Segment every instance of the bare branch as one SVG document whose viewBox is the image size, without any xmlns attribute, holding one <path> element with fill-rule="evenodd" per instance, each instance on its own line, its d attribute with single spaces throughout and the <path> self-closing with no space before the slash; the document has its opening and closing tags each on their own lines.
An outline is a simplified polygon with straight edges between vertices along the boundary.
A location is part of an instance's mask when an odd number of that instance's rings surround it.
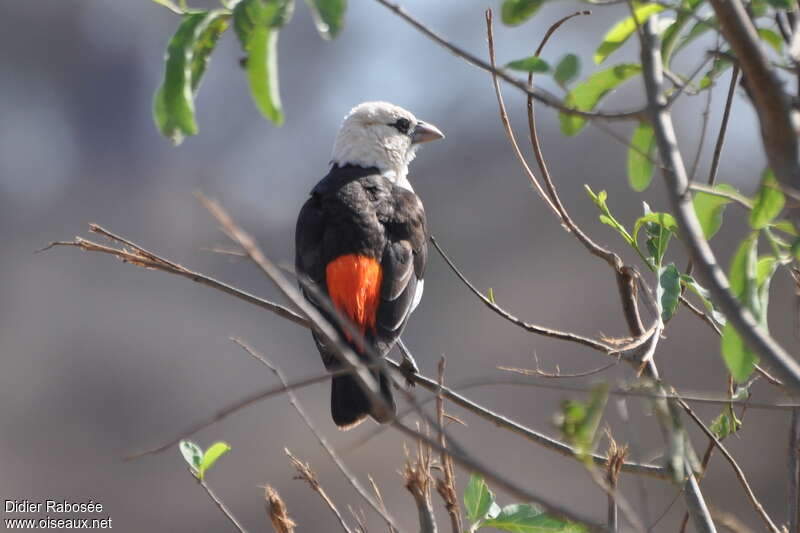
<svg viewBox="0 0 800 533">
<path fill-rule="evenodd" d="M 417 453 L 415 458 L 407 457 L 402 474 L 404 479 L 404 486 L 411 494 L 417 507 L 420 527 L 420 533 L 437 533 L 437 527 L 431 501 L 431 485 L 434 481 L 430 472 L 432 461 L 432 453 L 430 447 L 423 444 L 422 440 L 418 440 Z"/>
<path fill-rule="evenodd" d="M 771 66 L 752 22 L 740 0 L 711 0 L 711 4 L 715 12 L 723 34 L 735 54 L 747 81 L 748 90 L 760 120 L 762 140 L 769 163 L 779 181 L 791 186 L 800 183 L 800 168 L 797 131 L 798 127 L 797 111 L 793 108 L 778 76 Z M 738 319 L 735 323 L 738 331 L 742 333 Z M 794 388 L 798 387 L 798 383 L 790 383 Z M 747 343 L 754 347 L 756 343 Z"/>
<path fill-rule="evenodd" d="M 436 479 L 436 488 L 444 503 L 449 516 L 453 533 L 461 533 L 463 529 L 459 504 L 459 499 L 455 481 L 455 470 L 452 457 L 446 451 L 446 436 L 441 430 L 438 435 L 442 451 L 440 455 L 441 467 L 443 474 L 443 479 Z M 444 385 L 444 372 L 447 360 L 443 354 L 438 365 L 438 381 L 439 391 L 436 396 L 436 404 L 439 427 L 444 429 L 446 415 L 444 405 L 444 398 L 440 391 Z"/>
<path fill-rule="evenodd" d="M 753 506 L 768 528 L 773 533 L 781 533 L 781 531 L 768 515 L 762 505 L 755 496 L 743 472 L 735 460 L 725 447 L 714 434 L 693 411 L 685 401 L 678 399 L 678 402 L 692 419 L 715 445 L 731 466 L 737 478 L 743 487 L 748 498 Z"/>
<path fill-rule="evenodd" d="M 619 353 L 616 348 L 592 339 L 568 332 L 564 332 L 524 322 L 503 309 L 490 300 L 479 291 L 472 284 L 460 271 L 440 246 L 432 234 L 429 239 L 450 268 L 463 283 L 490 309 L 505 319 L 527 331 L 545 336 L 577 343 L 607 354 Z"/>
<path fill-rule="evenodd" d="M 371 475 L 368 474 L 367 476 L 374 493 L 378 502 L 384 510 L 386 510 L 386 506 L 381 493 L 378 486 L 374 480 Z M 399 533 L 399 531 L 392 526 L 388 524 L 389 533 Z"/>
<path fill-rule="evenodd" d="M 789 441 L 788 460 L 789 483 L 788 498 L 788 529 L 789 533 L 798 533 L 800 530 L 800 409 L 794 409 L 792 412 Z"/>
<path fill-rule="evenodd" d="M 708 185 L 713 186 L 715 182 L 726 134 L 732 107 L 733 99 L 739 76 L 739 64 L 734 64 L 731 75 L 731 78 L 720 128 L 714 151 L 708 179 Z"/>
<path fill-rule="evenodd" d="M 333 448 L 315 426 L 298 401 L 296 396 L 292 390 L 287 390 L 290 403 L 337 467 L 356 491 L 367 503 L 380 516 L 392 527 L 397 527 L 396 521 L 371 496 L 338 455 Z M 286 387 L 287 383 L 281 371 L 262 355 L 258 353 L 242 341 L 234 338 L 232 341 L 238 345 L 252 357 L 263 364 L 278 378 L 282 385 Z"/>
<path fill-rule="evenodd" d="M 288 448 L 284 448 L 284 451 L 289 458 L 298 473 L 295 479 L 300 479 L 307 482 L 311 489 L 319 495 L 327 506 L 334 514 L 342 529 L 347 533 L 352 533 L 335 504 L 321 485 L 315 473 L 309 463 L 305 463 L 292 454 Z M 386 511 L 381 501 L 382 507 L 385 513 Z M 394 530 L 393 526 L 390 523 L 389 527 Z M 250 354 L 256 357 L 256 355 Z"/>
<path fill-rule="evenodd" d="M 496 75 L 500 78 L 524 92 L 531 95 L 544 104 L 566 114 L 579 116 L 594 121 L 616 121 L 647 120 L 647 113 L 645 108 L 624 112 L 586 112 L 565 105 L 558 97 L 538 88 L 533 88 L 502 70 L 496 70 L 490 65 L 476 56 L 451 43 L 439 35 L 412 16 L 397 4 L 387 0 L 376 0 L 407 22 L 424 35 L 446 49 L 476 67 Z"/>
<path fill-rule="evenodd" d="M 215 494 L 203 479 L 198 476 L 190 469 L 189 472 L 194 477 L 197 482 L 205 491 L 218 508 L 235 528 L 237 530 L 241 533 L 248 533 L 231 512 L 219 498 Z"/>
</svg>

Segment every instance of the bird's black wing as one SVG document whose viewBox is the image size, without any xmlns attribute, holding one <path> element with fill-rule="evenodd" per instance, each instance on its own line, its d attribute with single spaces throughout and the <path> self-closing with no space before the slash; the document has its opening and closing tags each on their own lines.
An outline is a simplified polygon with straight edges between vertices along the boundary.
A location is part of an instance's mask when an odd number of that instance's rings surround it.
<svg viewBox="0 0 800 533">
<path fill-rule="evenodd" d="M 392 186 L 390 208 L 385 211 L 380 211 L 378 215 L 386 230 L 386 242 L 381 263 L 383 275 L 381 290 L 381 298 L 376 321 L 376 343 L 383 354 L 389 350 L 401 333 L 416 303 L 417 291 L 421 289 L 420 283 L 424 275 L 427 259 L 427 225 L 424 211 L 421 201 L 413 192 L 397 186 Z"/>
</svg>

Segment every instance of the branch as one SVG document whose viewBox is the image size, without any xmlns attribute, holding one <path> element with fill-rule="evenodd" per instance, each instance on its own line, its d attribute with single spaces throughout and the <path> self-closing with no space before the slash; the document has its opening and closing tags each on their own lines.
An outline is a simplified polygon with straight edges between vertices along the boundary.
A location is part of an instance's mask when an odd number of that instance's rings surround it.
<svg viewBox="0 0 800 533">
<path fill-rule="evenodd" d="M 452 457 L 446 451 L 446 436 L 441 430 L 438 435 L 442 451 L 440 457 L 443 479 L 436 480 L 436 488 L 444 503 L 449 516 L 453 533 L 461 533 L 463 528 L 459 504 L 459 499 L 455 481 L 455 470 Z M 439 427 L 445 428 L 445 419 L 444 398 L 440 392 L 436 394 L 436 404 Z M 444 385 L 444 374 L 446 363 L 445 355 L 441 356 L 438 366 L 438 384 L 440 390 Z"/>
<path fill-rule="evenodd" d="M 352 533 L 349 527 L 343 518 L 337 507 L 320 484 L 315 472 L 311 468 L 309 463 L 304 463 L 290 452 L 289 448 L 284 448 L 284 451 L 289 458 L 298 473 L 295 479 L 300 479 L 307 482 L 311 489 L 320 496 L 328 508 L 332 511 L 343 530 L 347 533 Z M 382 506 L 383 511 L 386 512 L 385 507 Z M 393 526 L 388 526 L 393 529 Z"/>
<path fill-rule="evenodd" d="M 714 434 L 693 411 L 686 402 L 680 399 L 677 400 L 681 406 L 714 444 L 732 467 L 737 478 L 743 487 L 748 498 L 753 506 L 768 528 L 773 533 L 782 533 L 769 516 L 764 509 L 762 505 L 755 496 L 743 472 L 735 460 L 725 447 Z"/>
<path fill-rule="evenodd" d="M 416 459 L 407 457 L 402 474 L 405 481 L 404 485 L 414 499 L 417 508 L 420 528 L 420 533 L 437 533 L 437 527 L 432 506 L 430 485 L 433 479 L 430 473 L 432 458 L 432 453 L 430 447 L 423 444 L 422 440 L 418 440 Z"/>
<path fill-rule="evenodd" d="M 474 285 L 464 276 L 440 246 L 432 234 L 429 239 L 450 268 L 456 275 L 469 289 L 476 296 L 490 309 L 510 322 L 530 332 L 553 338 L 577 343 L 607 354 L 619 353 L 621 351 L 617 348 L 592 339 L 569 332 L 564 332 L 524 322 L 503 309 L 490 300 L 474 287 Z"/>
<path fill-rule="evenodd" d="M 728 280 L 717 263 L 713 252 L 704 238 L 692 204 L 687 175 L 678 147 L 670 113 L 664 106 L 664 98 L 660 90 L 662 82 L 661 63 L 657 39 L 649 30 L 642 48 L 643 75 L 652 115 L 652 121 L 663 166 L 662 170 L 667 186 L 668 193 L 681 229 L 687 243 L 692 260 L 706 285 L 722 311 L 749 347 L 759 354 L 772 365 L 789 388 L 800 393 L 800 366 L 763 328 L 759 327 L 751 313 L 743 307 L 730 292 Z M 732 0 L 730 4 L 738 4 L 738 0 Z M 644 28 L 649 28 L 651 17 Z M 717 0 L 712 0 L 716 6 Z"/>
<path fill-rule="evenodd" d="M 316 428 L 308 415 L 299 403 L 293 391 L 289 389 L 287 393 L 290 403 L 337 467 L 356 491 L 368 504 L 377 513 L 392 527 L 397 527 L 396 521 L 375 501 L 330 445 L 327 440 Z M 287 383 L 281 371 L 262 355 L 256 352 L 240 339 L 230 339 L 239 346 L 252 357 L 264 365 L 278 378 L 282 385 L 286 387 Z M 287 454 L 293 459 L 291 455 L 287 449 Z M 340 522 L 344 523 L 339 515 Z"/>
<path fill-rule="evenodd" d="M 96 224 L 89 224 L 90 231 L 104 236 L 123 245 L 123 250 L 99 244 L 76 236 L 73 241 L 54 241 L 37 252 L 42 252 L 58 246 L 64 246 L 75 247 L 85 251 L 97 252 L 115 256 L 123 262 L 148 269 L 159 270 L 181 276 L 200 284 L 219 290 L 270 311 L 292 322 L 305 327 L 310 327 L 308 321 L 293 311 L 283 306 L 256 296 L 200 273 L 188 269 L 167 259 L 148 251 L 133 243 L 107 230 Z"/>
<path fill-rule="evenodd" d="M 732 69 L 731 77 L 721 124 L 713 155 L 711 167 L 708 179 L 708 186 L 714 186 L 721 156 L 722 149 L 724 145 L 726 134 L 732 107 L 732 103 L 739 77 L 739 64 L 735 63 Z M 712 92 L 709 89 L 709 94 Z"/>
<path fill-rule="evenodd" d="M 544 90 L 531 87 L 520 80 L 508 74 L 502 70 L 497 70 L 487 63 L 476 56 L 451 43 L 426 26 L 407 12 L 397 4 L 387 0 L 375 0 L 389 9 L 427 37 L 457 56 L 476 67 L 496 75 L 500 78 L 546 105 L 566 114 L 578 116 L 595 121 L 620 121 L 647 120 L 646 108 L 623 112 L 586 112 L 564 105 L 559 98 Z"/>
<path fill-rule="evenodd" d="M 789 444 L 789 468 L 788 513 L 788 529 L 789 533 L 798 533 L 800 530 L 800 409 L 792 410 Z"/>
<path fill-rule="evenodd" d="M 800 183 L 800 165 L 798 159 L 798 117 L 783 89 L 780 79 L 771 67 L 755 28 L 740 0 L 710 0 L 716 14 L 723 34 L 734 52 L 746 79 L 748 89 L 759 117 L 762 139 L 769 164 L 779 181 L 787 185 L 795 185 Z"/>
<path fill-rule="evenodd" d="M 194 474 L 190 468 L 190 472 L 197 482 L 205 491 L 219 509 L 237 530 L 241 533 L 248 533 L 242 526 L 231 512 L 219 498 L 214 493 L 204 480 Z"/>
<path fill-rule="evenodd" d="M 190 436 L 240 410 L 257 402 L 288 391 L 327 381 L 333 376 L 341 375 L 351 372 L 347 369 L 341 369 L 336 371 L 294 381 L 285 386 L 272 387 L 249 395 L 218 411 L 210 417 L 182 431 L 173 438 L 159 446 L 125 457 L 126 461 L 162 452 L 172 447 L 182 439 Z M 575 453 L 572 448 L 564 443 L 528 428 L 506 417 L 499 415 L 446 387 L 442 387 L 441 392 L 444 397 L 463 408 L 501 428 L 507 429 L 536 443 L 568 457 L 574 457 Z M 167 267 L 164 263 L 174 264 L 150 252 L 150 257 L 159 258 L 159 262 L 147 259 L 140 254 L 143 249 L 135 245 L 135 252 L 111 248 L 77 237 L 75 241 L 53 244 L 75 247 L 87 251 L 98 252 L 113 255 L 128 263 L 145 268 L 158 270 L 191 278 L 211 280 L 206 276 L 184 268 L 186 272 Z M 277 314 L 294 324 L 309 328 L 310 324 L 304 319 L 280 306 L 253 296 L 237 288 L 212 280 L 211 283 L 202 283 Z M 623 469 L 627 472 L 659 478 L 663 478 L 667 475 L 663 468 L 655 465 L 627 463 Z M 414 374 L 409 377 L 413 382 L 434 393 L 440 390 L 437 382 L 420 374 Z M 601 466 L 606 464 L 605 457 L 595 456 L 594 461 Z M 396 369 L 400 370 L 400 364 L 387 359 L 387 364 Z M 114 237 L 122 242 L 131 242 L 119 237 Z M 778 408 L 792 408 L 789 406 L 772 406 Z M 281 309 L 288 311 L 288 317 Z M 103 230 L 108 235 L 114 234 Z"/>
</svg>

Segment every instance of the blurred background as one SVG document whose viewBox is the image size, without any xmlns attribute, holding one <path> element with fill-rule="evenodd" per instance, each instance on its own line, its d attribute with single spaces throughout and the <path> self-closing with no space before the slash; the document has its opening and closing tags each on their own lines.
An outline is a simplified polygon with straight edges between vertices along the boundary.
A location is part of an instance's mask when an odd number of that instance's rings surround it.
<svg viewBox="0 0 800 533">
<path fill-rule="evenodd" d="M 361 100 L 382 99 L 401 105 L 445 131 L 447 140 L 424 147 L 412 168 L 412 182 L 426 205 L 431 230 L 479 289 L 492 287 L 498 303 L 527 321 L 593 336 L 626 334 L 614 281 L 606 265 L 590 256 L 561 228 L 530 187 L 503 135 L 489 76 L 433 44 L 375 1 L 350 1 L 346 29 L 333 43 L 320 40 L 304 3 L 281 34 L 279 71 L 287 124 L 277 129 L 257 114 L 237 60 L 243 55 L 232 32 L 227 32 L 213 56 L 197 101 L 200 134 L 176 148 L 158 134 L 151 117 L 151 98 L 161 79 L 165 46 L 180 21 L 176 15 L 147 0 L 6 2 L 0 20 L 0 427 L 0 493 L 4 499 L 99 500 L 118 531 L 228 531 L 230 526 L 188 473 L 177 449 L 127 463 L 121 457 L 159 443 L 236 399 L 275 384 L 274 377 L 227 339 L 239 336 L 276 362 L 291 379 L 317 375 L 323 368 L 308 332 L 264 311 L 187 280 L 124 265 L 111 258 L 64 248 L 33 254 L 48 242 L 84 234 L 93 221 L 175 261 L 269 298 L 278 298 L 269 281 L 248 262 L 206 251 L 229 243 L 191 193 L 199 190 L 219 200 L 277 263 L 292 263 L 294 220 L 311 187 L 326 173 L 333 138 L 343 115 Z M 204 447 L 223 439 L 234 447 L 209 474 L 208 482 L 250 531 L 268 531 L 260 485 L 271 484 L 281 493 L 301 531 L 331 531 L 333 517 L 304 483 L 294 479 L 284 446 L 311 464 L 341 509 L 365 507 L 282 396 L 274 396 L 193 436 Z M 534 352 L 546 369 L 577 373 L 606 363 L 595 351 L 529 334 L 500 319 L 476 301 L 432 251 L 424 298 L 403 336 L 425 374 L 433 375 L 440 355 L 447 354 L 449 384 L 501 374 L 496 365 L 534 367 Z M 582 185 L 608 190 L 612 209 L 629 226 L 640 213 L 643 199 L 655 209 L 667 208 L 660 175 L 644 195 L 631 192 L 625 175 L 627 148 L 593 126 L 574 138 L 562 137 L 554 111 L 538 106 L 544 151 L 568 209 L 591 235 L 637 264 L 611 229 L 601 224 Z M 602 521 L 606 499 L 576 462 L 542 449 L 455 408 L 470 426 L 452 430 L 466 448 L 518 482 Z M 328 415 L 328 383 L 299 391 L 304 406 L 362 481 L 372 473 L 394 515 L 410 530 L 416 529 L 416 510 L 399 474 L 408 440 L 389 430 L 355 448 L 376 427 L 369 423 L 350 433 L 337 432 Z M 728 441 L 762 502 L 777 521 L 784 521 L 788 416 L 776 411 L 747 411 L 742 432 Z M 714 334 L 683 309 L 669 328 L 656 358 L 664 378 L 681 390 L 722 394 L 726 376 Z M 752 194 L 765 163 L 754 114 L 738 93 L 719 179 Z M 500 2 L 406 1 L 405 8 L 466 49 L 485 57 L 484 9 Z M 529 426 L 556 435 L 552 419 L 562 400 L 583 395 L 528 387 L 471 388 L 467 395 Z M 584 76 L 592 71 L 591 54 L 604 32 L 626 12 L 620 4 L 570 22 L 550 43 L 543 56 L 553 63 L 568 51 L 581 55 Z M 528 55 L 552 21 L 586 5 L 566 1 L 547 4 L 537 16 L 520 28 L 497 27 L 498 60 L 502 63 Z M 614 400 L 606 410 L 617 440 L 630 443 L 635 459 L 656 459 L 662 439 L 645 402 L 630 399 L 631 425 L 622 424 Z M 762 526 L 726 465 L 715 456 L 703 485 L 709 502 L 759 531 Z M 622 475 L 622 488 L 648 523 L 654 522 L 678 493 L 671 485 Z M 772 289 L 771 331 L 792 350 L 799 347 L 791 333 L 792 301 L 789 277 L 779 272 Z M 689 161 L 698 147 L 704 96 L 684 98 L 675 111 L 680 142 Z M 697 174 L 705 180 L 729 75 L 725 74 L 714 97 L 707 143 Z M 715 246 L 724 265 L 745 229 L 733 206 Z M 630 109 L 644 101 L 640 80 L 635 79 L 603 103 L 605 109 Z M 523 96 L 505 87 L 511 117 L 525 141 Z M 681 55 L 678 67 L 688 74 L 713 43 L 706 40 Z M 674 532 L 685 508 L 680 498 L 654 529 Z M 621 366 L 581 382 L 630 380 L 631 369 Z M 767 384 L 755 385 L 756 400 L 780 398 Z M 685 264 L 685 253 L 675 240 L 669 253 L 678 266 Z M 698 414 L 710 422 L 719 408 L 697 405 Z M 366 512 L 371 531 L 384 529 L 378 516 Z M 701 454 L 707 441 L 692 428 L 696 447 Z M 612 128 L 628 138 L 634 126 L 625 123 Z M 635 58 L 631 41 L 616 59 Z M 459 491 L 466 485 L 467 473 L 458 470 Z M 500 491 L 500 504 L 513 501 Z"/>
</svg>

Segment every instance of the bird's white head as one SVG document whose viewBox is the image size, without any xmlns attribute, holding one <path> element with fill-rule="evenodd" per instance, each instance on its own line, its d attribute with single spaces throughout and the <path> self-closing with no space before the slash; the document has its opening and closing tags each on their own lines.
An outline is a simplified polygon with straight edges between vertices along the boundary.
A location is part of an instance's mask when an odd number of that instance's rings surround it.
<svg viewBox="0 0 800 533">
<path fill-rule="evenodd" d="M 397 183 L 406 182 L 407 168 L 420 144 L 443 138 L 444 134 L 437 128 L 418 119 L 410 112 L 398 106 L 385 102 L 365 102 L 355 107 L 348 113 L 343 122 L 335 141 L 332 157 L 332 162 L 339 165 L 350 164 L 366 167 L 375 167 L 388 178 Z"/>
</svg>

